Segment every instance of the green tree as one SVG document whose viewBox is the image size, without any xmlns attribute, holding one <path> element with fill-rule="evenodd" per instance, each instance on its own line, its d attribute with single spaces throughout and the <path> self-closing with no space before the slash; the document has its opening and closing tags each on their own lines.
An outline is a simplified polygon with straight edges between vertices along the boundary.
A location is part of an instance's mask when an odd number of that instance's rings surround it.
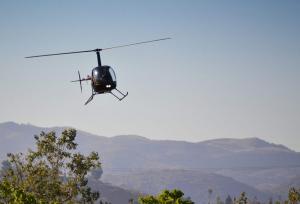
<svg viewBox="0 0 300 204">
<path fill-rule="evenodd" d="M 25 191 L 21 189 L 16 187 L 13 187 L 10 183 L 6 182 L 1 182 L 0 185 L 0 198 L 2 198 L 0 202 L 2 204 L 2 203 L 17 204 L 43 204 L 43 202 L 37 200 L 35 197 L 32 193 L 24 192 Z"/>
<path fill-rule="evenodd" d="M 47 133 L 43 132 L 39 135 L 34 137 L 36 142 L 36 146 L 35 150 L 30 150 L 25 154 L 8 154 L 9 167 L 2 172 L 3 176 L 0 182 L 0 203 L 13 203 L 17 204 L 22 203 L 36 203 L 56 204 L 65 203 L 71 204 L 76 203 L 94 203 L 99 197 L 99 192 L 93 192 L 88 185 L 87 175 L 90 170 L 100 167 L 99 157 L 96 152 L 92 152 L 87 156 L 81 154 L 75 151 L 77 147 L 77 143 L 75 143 L 76 134 L 76 130 L 72 129 L 68 129 L 63 131 L 60 137 L 56 136 L 55 132 L 51 132 Z"/>
<path fill-rule="evenodd" d="M 296 203 L 300 202 L 300 189 L 297 190 L 297 189 L 293 187 L 289 189 L 288 198 L 290 203 L 293 204 L 298 204 Z"/>
<path fill-rule="evenodd" d="M 157 196 L 150 195 L 146 196 L 139 197 L 139 204 L 194 204 L 194 202 L 189 199 L 183 198 L 184 193 L 181 191 L 177 189 L 172 190 L 174 191 L 165 190 L 163 191 Z"/>
<path fill-rule="evenodd" d="M 239 198 L 234 200 L 236 201 L 233 203 L 238 204 L 248 204 L 248 198 L 246 197 L 246 193 L 244 192 L 242 192 Z"/>
</svg>

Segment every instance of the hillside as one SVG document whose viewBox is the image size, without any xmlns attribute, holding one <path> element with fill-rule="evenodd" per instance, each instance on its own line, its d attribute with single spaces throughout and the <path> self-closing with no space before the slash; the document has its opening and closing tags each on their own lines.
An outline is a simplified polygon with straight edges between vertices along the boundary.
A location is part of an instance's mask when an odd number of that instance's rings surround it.
<svg viewBox="0 0 300 204">
<path fill-rule="evenodd" d="M 212 173 L 207 173 L 198 171 L 176 170 L 150 170 L 150 171 L 122 174 L 105 174 L 103 180 L 127 189 L 139 190 L 144 193 L 152 194 L 156 194 L 164 189 L 171 189 L 178 188 L 186 192 L 186 196 L 190 197 L 197 203 L 208 203 L 208 190 L 209 188 L 213 189 L 213 194 L 212 198 L 214 202 L 216 198 L 219 195 L 223 201 L 229 195 L 237 197 L 244 190 L 251 199 L 256 196 L 260 201 L 267 201 L 271 194 L 263 193 L 252 187 L 237 181 L 231 178 Z"/>
<path fill-rule="evenodd" d="M 286 186 L 285 191 L 286 193 L 289 184 L 296 184 L 297 178 L 299 181 L 300 175 L 300 167 L 279 167 L 275 168 L 262 168 L 258 169 L 256 168 L 234 169 L 219 169 L 213 172 L 218 174 L 230 177 L 234 177 L 237 180 L 243 183 L 246 183 L 262 191 L 267 191 L 271 192 L 274 188 L 275 189 L 281 188 L 281 185 Z"/>
<path fill-rule="evenodd" d="M 95 180 L 89 178 L 89 186 L 93 189 L 100 192 L 100 199 L 103 201 L 109 202 L 113 204 L 122 204 L 127 203 L 128 200 L 131 199 L 137 200 L 138 198 L 139 193 L 136 192 L 138 191 L 134 191 L 126 190 L 123 188 L 112 185 L 108 183 L 105 183 L 101 181 Z"/>
</svg>

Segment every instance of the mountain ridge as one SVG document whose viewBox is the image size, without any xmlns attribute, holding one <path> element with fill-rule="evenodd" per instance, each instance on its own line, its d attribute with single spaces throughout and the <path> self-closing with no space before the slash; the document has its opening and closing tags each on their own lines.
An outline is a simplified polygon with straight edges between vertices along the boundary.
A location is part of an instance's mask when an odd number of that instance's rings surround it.
<svg viewBox="0 0 300 204">
<path fill-rule="evenodd" d="M 162 140 L 153 140 L 143 137 L 135 135 L 129 135 L 109 137 L 95 135 L 84 131 L 78 130 L 76 140 L 79 145 L 79 150 L 86 154 L 92 151 L 97 151 L 103 157 L 104 167 L 111 170 L 116 169 L 147 169 L 153 167 L 163 169 L 167 168 L 178 169 L 228 168 L 289 166 L 300 163 L 300 153 L 291 150 L 286 147 L 280 145 L 272 144 L 258 138 L 236 139 L 228 139 L 228 138 L 209 140 L 195 143 L 184 141 Z M 32 147 L 34 143 L 33 135 L 38 134 L 42 131 L 56 131 L 58 135 L 66 127 L 60 127 L 44 128 L 27 124 L 18 124 L 11 121 L 6 123 L 0 123 L 0 158 L 4 158 L 6 153 L 11 152 L 23 152 Z"/>
<path fill-rule="evenodd" d="M 168 142 L 194 144 L 208 144 L 217 146 L 217 144 L 223 143 L 223 145 L 226 144 L 226 141 L 237 142 L 249 142 L 257 145 L 258 144 L 262 145 L 262 144 L 266 145 L 263 147 L 270 146 L 268 147 L 273 146 L 281 148 L 287 150 L 295 152 L 298 152 L 296 151 L 291 149 L 281 144 L 278 144 L 272 143 L 257 137 L 237 138 L 221 138 L 206 140 L 195 142 L 188 141 L 182 140 L 177 140 L 161 139 L 163 140 L 155 139 L 151 139 L 140 135 L 132 134 L 125 134 L 117 135 L 110 137 L 95 134 L 87 132 L 87 131 L 80 130 L 70 126 L 63 126 L 43 127 L 37 126 L 30 123 L 18 123 L 11 121 L 6 121 L 8 122 L 4 122 L 0 123 L 0 130 L 3 131 L 3 128 L 31 128 L 43 130 L 48 131 L 55 131 L 59 130 L 60 131 L 67 128 L 73 128 L 80 132 L 84 134 L 88 134 L 90 136 L 95 136 L 97 137 L 116 140 L 117 139 L 124 139 L 145 141 L 158 142 Z M 37 132 L 34 134 L 38 134 L 41 132 Z"/>
</svg>

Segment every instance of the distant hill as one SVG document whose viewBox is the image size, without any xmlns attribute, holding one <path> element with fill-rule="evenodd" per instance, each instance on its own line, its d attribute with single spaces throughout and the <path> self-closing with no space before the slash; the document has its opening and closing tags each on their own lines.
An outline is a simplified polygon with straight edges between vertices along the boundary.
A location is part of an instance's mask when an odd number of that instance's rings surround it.
<svg viewBox="0 0 300 204">
<path fill-rule="evenodd" d="M 230 177 L 234 177 L 237 180 L 241 182 L 246 183 L 262 191 L 267 191 L 271 192 L 275 189 L 281 188 L 282 186 L 286 186 L 285 193 L 287 193 L 288 187 L 289 185 L 292 186 L 292 184 L 298 184 L 300 187 L 300 167 L 277 167 L 275 168 L 261 168 L 257 169 L 257 168 L 234 169 L 219 169 L 213 172 L 218 174 Z"/>
<path fill-rule="evenodd" d="M 229 194 L 233 197 L 238 197 L 241 192 L 247 192 L 248 199 L 252 199 L 256 196 L 261 201 L 267 201 L 272 194 L 261 192 L 254 188 L 245 184 L 239 182 L 231 178 L 212 173 L 207 173 L 198 171 L 176 170 L 150 170 L 152 171 L 137 172 L 133 172 L 125 174 L 105 174 L 103 179 L 104 181 L 113 183 L 121 187 L 128 189 L 138 190 L 144 193 L 152 194 L 156 194 L 164 189 L 171 189 L 178 188 L 187 194 L 184 195 L 190 197 L 197 203 L 208 203 L 208 190 L 209 188 L 213 189 L 212 200 L 214 204 L 217 196 L 219 196 L 224 201 Z"/>
<path fill-rule="evenodd" d="M 272 144 L 257 138 L 237 139 L 222 139 L 212 140 L 196 143 L 177 141 L 167 141 L 151 140 L 143 137 L 130 135 L 117 136 L 110 138 L 101 136 L 97 136 L 83 131 L 78 131 L 78 136 L 77 141 L 82 152 L 89 152 L 92 150 L 98 151 L 102 157 L 105 168 L 111 171 L 138 169 L 160 168 L 163 169 L 168 168 L 191 169 L 214 168 L 260 167 L 285 167 L 300 164 L 300 153 L 293 151 L 282 145 Z M 17 124 L 12 122 L 0 123 L 0 158 L 4 158 L 7 152 L 15 152 L 24 151 L 33 145 L 33 135 L 38 134 L 42 131 L 49 131 L 54 130 L 59 133 L 64 127 L 42 128 L 27 124 Z"/>
<path fill-rule="evenodd" d="M 136 201 L 137 201 L 139 193 L 135 192 L 137 191 L 132 191 L 126 190 L 123 188 L 111 185 L 112 184 L 101 182 L 103 181 L 96 180 L 89 178 L 89 182 L 88 185 L 94 190 L 96 190 L 100 192 L 100 199 L 103 201 L 109 202 L 113 204 L 124 204 L 128 203 L 129 199 L 133 199 Z"/>
<path fill-rule="evenodd" d="M 218 139 L 210 140 L 202 142 L 200 143 L 213 147 L 223 149 L 227 151 L 238 152 L 250 151 L 255 150 L 264 150 L 269 149 L 267 150 L 281 151 L 285 151 L 290 152 L 291 150 L 284 146 L 266 142 L 266 141 L 253 137 L 255 138 L 235 139 L 231 139 L 227 138 L 223 139 Z"/>
<path fill-rule="evenodd" d="M 300 153 L 293 151 L 282 145 L 278 145 L 266 142 L 258 138 L 236 139 L 218 139 L 195 143 L 181 141 L 151 140 L 140 136 L 126 135 L 107 138 L 109 137 L 98 136 L 82 131 L 78 131 L 78 136 L 77 141 L 82 152 L 89 152 L 92 150 L 98 151 L 103 159 L 104 168 L 114 171 L 122 171 L 134 169 L 140 169 L 159 168 L 164 169 L 168 168 L 191 169 L 216 168 L 268 167 L 281 167 L 292 166 L 296 164 L 300 164 Z M 0 123 L 0 158 L 3 158 L 7 152 L 16 152 L 25 150 L 33 145 L 33 135 L 38 134 L 42 131 L 49 131 L 54 130 L 59 133 L 64 127 L 42 128 L 27 124 L 18 124 L 11 122 Z"/>
</svg>

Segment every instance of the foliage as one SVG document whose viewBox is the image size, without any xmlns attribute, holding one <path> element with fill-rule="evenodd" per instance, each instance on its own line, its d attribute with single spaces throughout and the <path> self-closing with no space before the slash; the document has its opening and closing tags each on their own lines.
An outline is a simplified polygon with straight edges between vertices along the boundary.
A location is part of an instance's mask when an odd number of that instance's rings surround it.
<svg viewBox="0 0 300 204">
<path fill-rule="evenodd" d="M 139 198 L 139 203 L 142 204 L 194 204 L 194 202 L 188 199 L 183 198 L 184 193 L 181 191 L 177 189 L 172 190 L 174 191 L 165 190 L 161 192 L 158 196 L 154 196 L 150 195 L 142 197 Z"/>
<path fill-rule="evenodd" d="M 293 187 L 291 188 L 290 189 L 288 194 L 288 198 L 291 204 L 298 204 L 296 203 L 300 202 L 300 187 L 297 191 L 297 189 Z"/>
<path fill-rule="evenodd" d="M 6 181 L 0 183 L 0 198 L 2 198 L 0 202 L 2 204 L 2 203 L 19 204 L 41 204 L 44 202 L 39 201 L 38 202 L 32 193 L 29 193 L 25 192 L 21 189 L 16 187 L 15 189 L 11 184 Z"/>
<path fill-rule="evenodd" d="M 247 204 L 248 202 L 248 198 L 246 197 L 246 193 L 244 192 L 242 192 L 239 198 L 234 201 L 234 204 Z"/>
<path fill-rule="evenodd" d="M 99 192 L 93 192 L 88 185 L 87 175 L 90 170 L 100 167 L 99 157 L 97 153 L 93 152 L 86 156 L 76 152 L 77 145 L 75 142 L 76 130 L 72 129 L 68 129 L 63 131 L 60 137 L 56 136 L 55 132 L 46 133 L 42 132 L 39 136 L 35 136 L 36 144 L 36 151 L 30 150 L 24 155 L 22 153 L 16 154 L 8 154 L 8 159 L 9 165 L 5 164 L 7 168 L 2 171 L 3 176 L 0 182 L 0 203 L 49 203 L 53 204 L 68 203 L 94 203 L 99 197 Z"/>
</svg>

